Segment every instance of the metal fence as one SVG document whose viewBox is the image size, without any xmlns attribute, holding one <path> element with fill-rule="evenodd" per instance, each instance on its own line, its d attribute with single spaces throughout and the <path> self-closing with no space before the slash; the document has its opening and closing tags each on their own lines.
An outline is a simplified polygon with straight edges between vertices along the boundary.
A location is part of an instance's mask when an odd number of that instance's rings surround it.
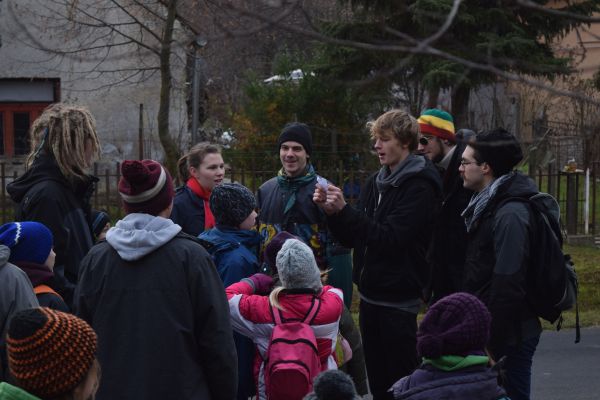
<svg viewBox="0 0 600 400">
<path fill-rule="evenodd" d="M 540 189 L 553 195 L 558 201 L 561 208 L 561 216 L 564 229 L 569 235 L 600 234 L 600 228 L 597 220 L 600 216 L 600 201 L 598 180 L 600 179 L 600 162 L 594 163 L 586 178 L 586 171 L 578 170 L 570 172 L 559 170 L 552 165 L 531 175 Z M 120 163 L 97 163 L 94 167 L 94 173 L 99 179 L 96 190 L 92 198 L 92 206 L 96 209 L 107 210 L 113 220 L 123 217 L 118 187 Z M 362 185 L 373 171 L 359 168 L 347 168 L 341 161 L 337 163 L 317 163 L 315 167 L 318 173 L 342 188 L 348 201 L 353 204 L 357 199 Z M 230 163 L 226 171 L 226 179 L 241 183 L 255 192 L 262 183 L 275 176 L 280 167 L 279 160 L 275 157 L 273 161 L 268 163 L 262 162 L 261 165 L 238 166 L 234 163 Z M 0 180 L 2 187 L 0 194 L 2 217 L 2 223 L 12 220 L 14 216 L 14 205 L 5 190 L 7 184 L 23 173 L 23 166 L 0 162 Z"/>
</svg>

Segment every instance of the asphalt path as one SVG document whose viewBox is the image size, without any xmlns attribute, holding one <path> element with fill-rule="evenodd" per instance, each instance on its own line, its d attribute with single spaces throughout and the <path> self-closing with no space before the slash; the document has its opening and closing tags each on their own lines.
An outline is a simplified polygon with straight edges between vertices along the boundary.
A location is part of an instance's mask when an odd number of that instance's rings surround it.
<svg viewBox="0 0 600 400">
<path fill-rule="evenodd" d="M 593 400 L 600 399 L 600 327 L 582 328 L 581 343 L 574 344 L 575 333 L 572 329 L 558 331 L 544 331 L 534 357 L 532 375 L 532 400 Z"/>
</svg>

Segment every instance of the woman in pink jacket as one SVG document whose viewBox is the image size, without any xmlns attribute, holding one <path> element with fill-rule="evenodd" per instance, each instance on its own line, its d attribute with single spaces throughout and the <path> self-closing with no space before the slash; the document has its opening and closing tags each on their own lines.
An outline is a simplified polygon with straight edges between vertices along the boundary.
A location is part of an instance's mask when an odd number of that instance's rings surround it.
<svg viewBox="0 0 600 400">
<path fill-rule="evenodd" d="M 226 291 L 234 330 L 252 339 L 257 347 L 259 355 L 256 365 L 257 391 L 259 399 L 266 399 L 265 374 L 266 358 L 277 315 L 283 323 L 293 321 L 306 321 L 314 333 L 321 370 L 337 369 L 334 354 L 339 327 L 339 321 L 343 307 L 343 295 L 341 290 L 328 286 L 322 287 L 320 275 L 313 253 L 309 247 L 299 240 L 291 239 L 286 241 L 277 255 L 276 263 L 282 286 L 274 289 L 268 297 L 260 294 L 268 294 L 274 280 L 265 274 L 256 274 L 228 287 Z"/>
</svg>

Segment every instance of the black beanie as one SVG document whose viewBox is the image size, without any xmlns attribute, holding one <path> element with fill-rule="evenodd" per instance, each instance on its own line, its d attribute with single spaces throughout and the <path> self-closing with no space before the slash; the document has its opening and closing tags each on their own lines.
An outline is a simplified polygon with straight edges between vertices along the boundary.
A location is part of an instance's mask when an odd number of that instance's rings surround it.
<svg viewBox="0 0 600 400">
<path fill-rule="evenodd" d="M 215 186 L 212 192 L 209 199 L 210 209 L 214 216 L 217 225 L 223 225 L 237 228 L 252 212 L 256 207 L 256 201 L 252 192 L 244 186 L 236 183 L 226 183 Z"/>
<path fill-rule="evenodd" d="M 499 177 L 508 173 L 523 159 L 523 155 L 521 147 L 517 139 L 503 128 L 496 128 L 496 129 L 477 134 L 468 144 L 476 150 L 480 156 L 479 162 L 484 162 L 488 163 L 493 171 L 495 177 Z"/>
<path fill-rule="evenodd" d="M 310 129 L 305 123 L 292 122 L 287 124 L 282 131 L 279 137 L 278 142 L 278 149 L 280 149 L 282 144 L 288 141 L 292 141 L 297 142 L 301 144 L 308 155 L 311 155 L 312 151 L 312 137 Z"/>
</svg>

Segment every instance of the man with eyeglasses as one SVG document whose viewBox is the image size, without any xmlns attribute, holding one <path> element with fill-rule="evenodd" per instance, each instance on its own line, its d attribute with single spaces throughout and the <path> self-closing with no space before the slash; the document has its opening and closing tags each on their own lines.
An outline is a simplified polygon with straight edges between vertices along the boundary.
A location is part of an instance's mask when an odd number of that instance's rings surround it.
<svg viewBox="0 0 600 400">
<path fill-rule="evenodd" d="M 464 272 L 463 290 L 476 295 L 486 304 L 492 316 L 492 323 L 488 348 L 496 361 L 506 356 L 503 366 L 507 395 L 514 400 L 530 399 L 530 391 L 532 359 L 540 337 L 541 327 L 539 320 L 525 299 L 527 288 L 525 283 L 527 266 L 534 254 L 530 254 L 530 241 L 532 226 L 529 220 L 528 206 L 522 202 L 509 200 L 516 198 L 529 198 L 538 192 L 536 185 L 530 178 L 513 170 L 523 157 L 519 142 L 515 137 L 501 128 L 475 135 L 462 154 L 460 171 L 465 187 L 474 191 L 474 195 L 463 213 L 469 236 Z"/>
<path fill-rule="evenodd" d="M 464 136 L 475 134 L 471 131 L 463 129 L 455 134 L 455 130 L 452 116 L 448 113 L 439 109 L 429 109 L 424 111 L 418 120 L 420 132 L 418 150 L 435 164 L 441 176 L 443 184 L 443 202 L 435 223 L 434 230 L 430 244 L 428 257 L 432 270 L 431 287 L 426 290 L 425 298 L 431 297 L 431 303 L 460 290 L 462 284 L 467 238 L 466 228 L 461 213 L 466 207 L 473 192 L 465 188 L 459 173 L 460 158 L 465 147 Z"/>
</svg>

